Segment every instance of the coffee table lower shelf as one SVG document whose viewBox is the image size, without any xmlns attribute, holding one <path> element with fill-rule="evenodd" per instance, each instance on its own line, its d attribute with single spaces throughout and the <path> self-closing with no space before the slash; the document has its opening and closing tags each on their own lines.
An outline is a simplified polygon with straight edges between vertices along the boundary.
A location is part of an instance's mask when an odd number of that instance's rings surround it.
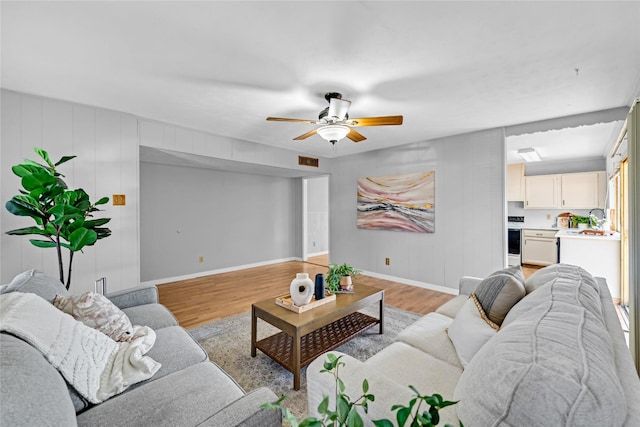
<svg viewBox="0 0 640 427">
<path fill-rule="evenodd" d="M 355 312 L 349 315 L 301 337 L 300 366 L 304 367 L 310 364 L 317 356 L 334 349 L 347 342 L 364 331 L 380 323 L 378 319 L 359 312 Z M 294 372 L 293 359 L 293 337 L 281 332 L 256 342 L 256 347 L 290 372 Z"/>
</svg>

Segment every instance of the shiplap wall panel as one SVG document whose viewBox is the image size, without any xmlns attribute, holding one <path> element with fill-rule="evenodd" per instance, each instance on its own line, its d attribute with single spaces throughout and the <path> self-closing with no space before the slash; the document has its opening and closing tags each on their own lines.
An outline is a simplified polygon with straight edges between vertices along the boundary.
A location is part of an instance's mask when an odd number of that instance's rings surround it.
<svg viewBox="0 0 640 427">
<path fill-rule="evenodd" d="M 435 285 L 456 289 L 461 275 L 485 276 L 504 266 L 505 245 L 503 241 L 504 202 L 502 194 L 504 178 L 504 137 L 500 129 L 417 143 L 391 149 L 334 159 L 330 183 L 330 262 L 349 262 L 363 270 L 429 285 Z M 401 174 L 429 170 L 436 171 L 436 226 L 434 234 L 358 229 L 356 223 L 356 182 L 359 177 Z M 386 257 L 392 259 L 389 267 L 383 263 Z"/>
<path fill-rule="evenodd" d="M 2 144 L 1 148 L 2 182 L 2 198 L 4 202 L 18 192 L 19 182 L 10 169 L 11 165 L 20 163 L 25 157 L 35 159 L 34 147 L 41 147 L 49 152 L 55 162 L 63 155 L 76 154 L 77 158 L 61 166 L 60 170 L 65 174 L 67 182 L 71 188 L 84 188 L 94 202 L 100 197 L 124 192 L 122 182 L 126 179 L 129 184 L 126 215 L 109 204 L 102 215 L 113 218 L 109 226 L 113 232 L 112 236 L 74 256 L 71 293 L 77 294 L 94 289 L 94 281 L 100 277 L 107 277 L 110 291 L 139 284 L 138 241 L 138 175 L 137 118 L 128 114 L 2 90 Z M 44 270 L 54 277 L 58 277 L 57 258 L 54 251 L 33 247 L 25 237 L 7 236 L 3 233 L 1 237 L 2 249 L 0 279 L 7 284 L 17 273 L 34 268 Z M 14 228 L 32 225 L 32 220 L 15 217 L 3 209 L 1 215 L 3 232 Z"/>
</svg>

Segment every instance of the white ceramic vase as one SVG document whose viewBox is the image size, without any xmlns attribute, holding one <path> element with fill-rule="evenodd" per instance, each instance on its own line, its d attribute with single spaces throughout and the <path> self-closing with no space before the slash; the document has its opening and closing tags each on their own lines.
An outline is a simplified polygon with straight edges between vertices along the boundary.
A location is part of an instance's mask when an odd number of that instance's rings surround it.
<svg viewBox="0 0 640 427">
<path fill-rule="evenodd" d="M 290 293 L 292 300 L 295 305 L 300 306 L 307 304 L 311 301 L 314 293 L 314 283 L 309 277 L 308 273 L 297 273 L 295 279 L 293 279 L 290 285 Z"/>
</svg>

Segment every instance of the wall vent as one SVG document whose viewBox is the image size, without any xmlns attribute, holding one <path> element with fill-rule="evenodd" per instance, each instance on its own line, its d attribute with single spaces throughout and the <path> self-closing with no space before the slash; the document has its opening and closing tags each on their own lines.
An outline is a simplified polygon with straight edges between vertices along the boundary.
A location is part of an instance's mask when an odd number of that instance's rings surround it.
<svg viewBox="0 0 640 427">
<path fill-rule="evenodd" d="M 319 160 L 316 158 L 307 157 L 303 156 L 298 156 L 298 164 L 301 165 L 305 166 L 316 167 L 316 169 L 319 165 Z"/>
</svg>

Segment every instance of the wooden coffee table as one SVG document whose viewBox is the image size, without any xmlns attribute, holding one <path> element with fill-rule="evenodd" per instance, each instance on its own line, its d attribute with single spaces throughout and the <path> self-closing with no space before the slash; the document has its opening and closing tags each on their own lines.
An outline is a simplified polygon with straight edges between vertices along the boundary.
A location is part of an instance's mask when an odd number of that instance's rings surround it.
<svg viewBox="0 0 640 427">
<path fill-rule="evenodd" d="M 300 369 L 310 364 L 316 357 L 345 343 L 364 331 L 379 324 L 379 333 L 384 334 L 384 291 L 373 287 L 358 284 L 353 287 L 355 292 L 351 294 L 338 294 L 336 300 L 299 314 L 279 306 L 275 304 L 274 297 L 252 304 L 251 343 L 251 356 L 256 357 L 256 349 L 259 349 L 294 375 L 293 390 L 300 390 Z M 259 318 L 283 331 L 257 342 L 257 318 Z M 379 318 L 372 317 L 357 311 L 378 302 L 379 304 Z"/>
</svg>

